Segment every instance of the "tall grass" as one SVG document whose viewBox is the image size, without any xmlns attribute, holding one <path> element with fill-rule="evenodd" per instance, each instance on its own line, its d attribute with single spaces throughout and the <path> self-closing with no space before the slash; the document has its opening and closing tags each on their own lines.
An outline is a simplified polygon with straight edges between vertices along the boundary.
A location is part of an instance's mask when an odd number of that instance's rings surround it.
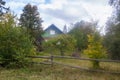
<svg viewBox="0 0 120 80">
<path fill-rule="evenodd" d="M 58 65 L 51 66 L 51 65 L 36 64 L 32 64 L 30 67 L 18 69 L 10 69 L 0 68 L 0 80 L 119 80 L 120 78 L 120 76 L 115 74 L 103 73 L 93 72 L 81 71 L 83 70 L 67 67 L 66 67 Z"/>
</svg>

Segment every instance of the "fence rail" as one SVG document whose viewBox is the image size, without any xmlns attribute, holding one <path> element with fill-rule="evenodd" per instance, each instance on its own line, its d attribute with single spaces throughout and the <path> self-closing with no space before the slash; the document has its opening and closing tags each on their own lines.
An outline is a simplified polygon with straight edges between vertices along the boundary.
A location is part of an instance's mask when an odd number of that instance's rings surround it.
<svg viewBox="0 0 120 80">
<path fill-rule="evenodd" d="M 120 60 L 114 60 L 102 59 L 98 59 L 86 58 L 73 57 L 65 56 L 29 56 L 27 57 L 34 58 L 42 58 L 46 59 L 57 58 L 70 59 L 85 60 L 90 61 L 94 61 L 107 62 L 113 62 L 120 63 Z"/>
<path fill-rule="evenodd" d="M 58 62 L 53 61 L 53 63 L 61 65 L 70 67 L 79 69 L 87 71 L 96 72 L 109 73 L 116 74 L 120 74 L 120 72 L 107 71 L 94 69 L 84 68 L 79 66 L 75 66 L 71 65 Z"/>
<path fill-rule="evenodd" d="M 98 69 L 99 70 L 95 69 L 92 69 L 86 68 L 79 66 L 74 66 L 69 64 L 58 62 L 55 61 L 55 58 L 66 59 L 73 59 L 77 60 L 90 61 L 96 61 L 103 62 L 107 62 L 111 63 L 109 62 L 118 63 L 119 64 L 120 62 L 120 60 L 113 60 L 101 59 L 97 59 L 83 58 L 76 57 L 64 56 L 55 56 L 51 55 L 53 56 L 28 56 L 26 57 L 33 58 L 38 58 L 49 59 L 49 61 L 45 62 L 34 62 L 32 63 L 46 64 L 54 66 L 52 65 L 54 64 L 58 64 L 64 66 L 72 67 L 73 68 L 77 68 L 82 70 L 91 71 L 98 72 L 111 73 L 120 74 L 120 70 L 118 71 L 117 72 L 113 71 L 100 70 Z M 119 70 L 120 69 L 120 65 L 117 66 L 119 66 Z"/>
</svg>

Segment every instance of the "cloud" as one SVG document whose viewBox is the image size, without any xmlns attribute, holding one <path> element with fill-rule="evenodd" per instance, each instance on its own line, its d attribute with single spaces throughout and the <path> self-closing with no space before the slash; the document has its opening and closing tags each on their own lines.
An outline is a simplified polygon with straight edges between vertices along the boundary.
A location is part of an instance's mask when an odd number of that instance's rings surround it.
<svg viewBox="0 0 120 80">
<path fill-rule="evenodd" d="M 11 9 L 17 13 L 18 15 L 22 13 L 22 10 L 24 6 L 28 3 L 31 3 L 33 5 L 37 5 L 40 13 L 40 15 L 44 21 L 43 26 L 45 27 L 53 23 L 57 25 L 58 27 L 62 29 L 63 25 L 66 24 L 73 23 L 77 21 L 79 21 L 83 19 L 88 19 L 93 18 L 95 20 L 99 20 L 100 22 L 100 24 L 104 24 L 107 19 L 107 17 L 109 17 L 111 13 L 111 9 L 108 5 L 108 0 L 18 0 L 20 1 L 16 0 L 5 0 L 7 1 L 7 5 L 11 7 Z"/>
<path fill-rule="evenodd" d="M 112 9 L 110 6 L 106 5 L 97 5 L 97 4 L 93 6 L 92 3 L 90 4 L 91 3 L 87 4 L 89 3 L 84 3 L 84 5 L 83 5 L 86 10 L 93 19 L 100 20 L 103 22 L 103 21 L 107 21 L 106 20 L 110 15 L 111 17 Z"/>
<path fill-rule="evenodd" d="M 44 29 L 46 29 L 49 25 L 54 24 L 60 29 L 62 30 L 64 25 L 66 24 L 66 21 L 63 20 L 55 17 L 50 16 L 46 14 L 41 14 L 42 18 L 44 21 L 42 24 Z M 62 23 L 62 24 L 61 25 L 61 23 Z"/>
<path fill-rule="evenodd" d="M 25 3 L 12 1 L 10 2 L 9 2 L 5 5 L 10 6 L 11 9 L 14 10 L 20 10 L 22 8 L 24 8 L 22 7 L 26 4 Z"/>
<path fill-rule="evenodd" d="M 44 0 L 4 0 L 7 2 L 13 2 L 26 3 L 26 4 L 29 3 L 44 3 L 46 1 Z"/>
<path fill-rule="evenodd" d="M 75 2 L 71 1 L 73 2 L 70 2 L 66 0 L 62 0 L 56 1 L 57 0 L 52 0 L 51 3 L 52 4 L 46 4 L 48 5 L 45 4 L 39 5 L 39 9 L 45 14 L 52 17 L 54 20 L 54 24 L 56 21 L 56 19 L 62 20 L 64 23 L 61 23 L 63 26 L 63 24 L 67 24 L 75 22 L 77 20 L 79 20 L 79 18 L 83 18 L 87 16 L 88 16 L 88 14 L 84 8 L 84 7 L 81 6 L 81 3 Z M 57 22 L 59 25 L 60 23 Z M 49 18 L 50 17 L 46 18 L 49 19 Z"/>
</svg>

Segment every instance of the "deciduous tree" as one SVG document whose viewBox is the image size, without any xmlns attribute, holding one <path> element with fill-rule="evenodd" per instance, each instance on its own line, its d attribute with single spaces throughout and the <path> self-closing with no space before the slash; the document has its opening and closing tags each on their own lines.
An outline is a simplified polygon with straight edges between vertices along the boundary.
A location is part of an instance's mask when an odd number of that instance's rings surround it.
<svg viewBox="0 0 120 80">
<path fill-rule="evenodd" d="M 62 35 L 58 36 L 49 40 L 46 42 L 44 44 L 45 49 L 49 51 L 50 52 L 54 52 L 55 50 L 60 52 L 60 55 L 63 56 L 65 55 L 65 52 L 71 52 L 75 51 L 76 41 L 72 36 L 68 35 Z"/>
<path fill-rule="evenodd" d="M 78 50 L 81 51 L 87 48 L 88 43 L 87 39 L 87 35 L 90 34 L 94 33 L 94 28 L 96 25 L 92 23 L 83 21 L 79 22 L 78 21 L 75 25 L 74 23 L 74 28 L 68 33 L 71 35 L 76 39 L 77 45 Z"/>
</svg>

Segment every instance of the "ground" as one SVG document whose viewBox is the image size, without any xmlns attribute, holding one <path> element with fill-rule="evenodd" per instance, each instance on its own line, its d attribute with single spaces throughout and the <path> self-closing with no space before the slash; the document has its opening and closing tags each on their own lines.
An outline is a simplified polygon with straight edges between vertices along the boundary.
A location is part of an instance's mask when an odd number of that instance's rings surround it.
<svg viewBox="0 0 120 80">
<path fill-rule="evenodd" d="M 119 80 L 120 78 L 120 74 L 113 74 L 107 73 L 91 72 L 85 71 L 78 69 L 67 67 L 58 65 L 50 66 L 52 65 L 37 64 L 33 64 L 29 67 L 18 69 L 10 69 L 0 68 L 0 80 Z"/>
</svg>

